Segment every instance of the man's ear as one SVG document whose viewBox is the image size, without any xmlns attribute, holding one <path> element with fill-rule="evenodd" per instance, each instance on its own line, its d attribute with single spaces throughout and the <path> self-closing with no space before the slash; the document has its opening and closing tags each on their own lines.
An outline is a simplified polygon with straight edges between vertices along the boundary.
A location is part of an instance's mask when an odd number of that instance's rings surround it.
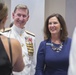
<svg viewBox="0 0 76 75">
<path fill-rule="evenodd" d="M 12 17 L 14 20 L 14 13 L 12 13 Z"/>
<path fill-rule="evenodd" d="M 29 16 L 28 14 L 27 21 L 29 20 Z"/>
</svg>

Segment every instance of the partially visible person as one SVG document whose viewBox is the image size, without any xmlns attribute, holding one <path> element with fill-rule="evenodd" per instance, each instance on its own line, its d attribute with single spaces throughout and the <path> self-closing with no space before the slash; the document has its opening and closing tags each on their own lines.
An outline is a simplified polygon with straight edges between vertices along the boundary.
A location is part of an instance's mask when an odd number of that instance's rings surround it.
<svg viewBox="0 0 76 75">
<path fill-rule="evenodd" d="M 9 27 L 12 27 L 13 26 L 13 22 L 12 22 Z"/>
<path fill-rule="evenodd" d="M 38 49 L 37 58 L 37 62 L 35 75 L 67 75 L 68 68 L 69 64 L 69 55 L 71 43 L 71 38 L 68 37 L 68 33 L 65 21 L 63 17 L 59 14 L 53 14 L 49 16 L 46 20 L 44 28 L 44 39 L 40 44 L 39 48 Z"/>
<path fill-rule="evenodd" d="M 70 53 L 69 60 L 69 64 L 68 75 L 76 75 L 76 27 L 73 33 L 72 41 Z"/>
<path fill-rule="evenodd" d="M 7 36 L 2 35 L 2 32 L 0 32 L 0 75 L 11 75 L 12 71 L 14 71 L 19 72 L 23 70 L 24 66 L 25 66 L 23 61 L 21 47 L 20 43 L 16 40 L 11 38 L 12 39 L 5 37 Z M 5 3 L 0 2 L 0 30 L 4 28 L 7 18 L 8 14 L 8 9 Z"/>
<path fill-rule="evenodd" d="M 6 36 L 17 39 L 20 43 L 22 48 L 22 54 L 25 65 L 26 66 L 23 71 L 18 73 L 16 72 L 14 72 L 14 75 L 34 75 L 35 71 L 36 57 L 35 42 L 35 34 L 32 33 L 28 31 L 26 31 L 25 26 L 29 18 L 29 10 L 27 6 L 22 4 L 18 4 L 15 8 L 13 14 L 12 12 L 13 24 L 11 28 L 6 28 L 4 33 L 2 33 Z"/>
</svg>

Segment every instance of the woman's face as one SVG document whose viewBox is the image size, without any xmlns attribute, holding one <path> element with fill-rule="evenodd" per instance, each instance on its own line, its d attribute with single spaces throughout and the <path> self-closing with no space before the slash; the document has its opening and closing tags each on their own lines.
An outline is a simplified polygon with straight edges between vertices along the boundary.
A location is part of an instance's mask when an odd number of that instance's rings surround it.
<svg viewBox="0 0 76 75">
<path fill-rule="evenodd" d="M 55 17 L 53 17 L 49 19 L 48 24 L 48 28 L 52 36 L 53 35 L 58 35 L 56 34 L 60 35 L 60 33 L 61 27 L 59 22 L 57 18 Z"/>
</svg>

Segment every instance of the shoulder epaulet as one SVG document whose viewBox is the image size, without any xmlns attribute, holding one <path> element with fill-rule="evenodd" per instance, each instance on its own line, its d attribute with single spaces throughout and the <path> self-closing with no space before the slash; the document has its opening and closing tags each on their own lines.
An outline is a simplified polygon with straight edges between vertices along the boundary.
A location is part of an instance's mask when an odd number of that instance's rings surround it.
<svg viewBox="0 0 76 75">
<path fill-rule="evenodd" d="M 11 30 L 11 28 L 5 28 L 4 32 L 7 32 Z"/>
<path fill-rule="evenodd" d="M 7 32 L 11 30 L 11 28 L 4 28 L 6 29 L 1 29 L 0 32 Z"/>
<path fill-rule="evenodd" d="M 0 32 L 3 32 L 4 30 L 5 29 L 0 29 Z"/>
<path fill-rule="evenodd" d="M 35 37 L 35 34 L 26 30 L 25 31 L 26 33 Z"/>
</svg>

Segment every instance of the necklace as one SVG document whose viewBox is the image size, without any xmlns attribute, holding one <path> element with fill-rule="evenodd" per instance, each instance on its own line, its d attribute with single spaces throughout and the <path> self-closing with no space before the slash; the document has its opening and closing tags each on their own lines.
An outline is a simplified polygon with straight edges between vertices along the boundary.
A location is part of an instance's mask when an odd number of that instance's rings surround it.
<svg viewBox="0 0 76 75">
<path fill-rule="evenodd" d="M 62 42 L 59 46 L 60 47 L 56 47 L 54 43 L 52 41 L 51 44 L 50 44 L 52 48 L 52 50 L 57 51 L 55 52 L 60 52 L 62 50 L 63 44 Z"/>
</svg>

